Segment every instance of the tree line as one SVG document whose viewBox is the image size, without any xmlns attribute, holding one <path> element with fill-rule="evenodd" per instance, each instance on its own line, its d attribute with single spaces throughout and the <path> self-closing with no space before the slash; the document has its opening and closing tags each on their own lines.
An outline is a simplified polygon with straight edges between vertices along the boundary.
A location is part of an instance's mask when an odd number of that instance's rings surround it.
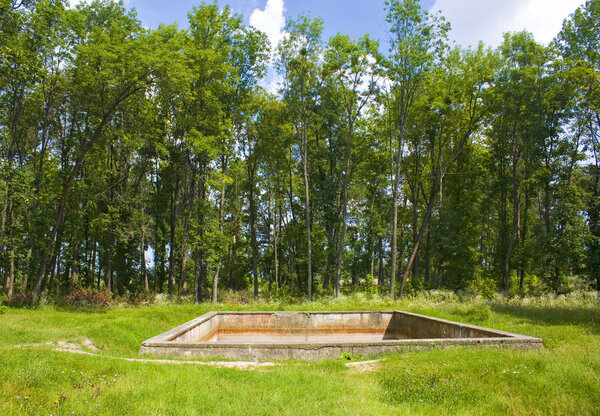
<svg viewBox="0 0 600 416">
<path fill-rule="evenodd" d="M 292 296 L 334 295 L 369 287 L 394 297 L 410 291 L 434 288 L 469 289 L 481 292 L 543 290 L 562 291 L 572 278 L 600 286 L 600 0 L 589 0 L 567 19 L 549 47 L 538 43 L 529 32 L 507 33 L 500 47 L 461 48 L 448 42 L 449 23 L 440 14 L 424 11 L 417 0 L 388 0 L 385 5 L 389 42 L 385 45 L 367 35 L 356 40 L 342 34 L 323 40 L 323 20 L 303 15 L 287 21 L 285 37 L 273 51 L 265 34 L 244 23 L 229 7 L 203 3 L 189 11 L 189 28 L 166 25 L 148 30 L 122 2 L 99 0 L 70 9 L 64 0 L 4 0 L 0 1 L 0 283 L 8 300 L 19 294 L 36 302 L 45 294 L 61 297 L 83 286 L 122 296 L 149 291 L 217 302 L 223 289 Z M 271 65 L 281 79 L 277 93 L 268 92 L 261 81 Z"/>
</svg>

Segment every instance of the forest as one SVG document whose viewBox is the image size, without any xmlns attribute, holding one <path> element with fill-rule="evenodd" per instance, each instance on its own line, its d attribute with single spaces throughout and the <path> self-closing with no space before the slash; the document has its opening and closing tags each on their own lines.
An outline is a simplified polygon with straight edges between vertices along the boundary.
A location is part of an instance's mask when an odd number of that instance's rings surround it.
<svg viewBox="0 0 600 416">
<path fill-rule="evenodd" d="M 388 39 L 354 38 L 341 34 L 323 40 L 323 20 L 304 14 L 286 22 L 286 35 L 277 47 L 226 5 L 204 2 L 190 10 L 188 28 L 166 25 L 149 30 L 122 1 L 100 0 L 70 8 L 66 0 L 0 0 L 0 301 L 37 303 L 42 299 L 62 299 L 82 290 L 128 298 L 154 292 L 215 303 L 226 293 L 307 299 L 366 291 L 397 297 L 434 288 L 481 293 L 564 293 L 573 287 L 600 288 L 600 0 L 589 0 L 565 21 L 549 46 L 538 43 L 529 32 L 507 33 L 501 46 L 464 48 L 449 41 L 450 25 L 441 14 L 425 11 L 417 0 L 386 0 Z M 267 90 L 264 80 L 269 67 L 281 79 L 275 91 Z"/>
</svg>

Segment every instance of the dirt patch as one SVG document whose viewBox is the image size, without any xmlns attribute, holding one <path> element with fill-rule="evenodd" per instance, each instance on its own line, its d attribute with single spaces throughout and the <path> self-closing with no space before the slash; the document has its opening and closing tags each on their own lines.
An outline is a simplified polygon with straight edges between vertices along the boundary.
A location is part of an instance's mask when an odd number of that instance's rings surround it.
<svg viewBox="0 0 600 416">
<path fill-rule="evenodd" d="M 82 347 L 83 346 L 89 350 L 94 351 L 99 351 L 99 348 L 96 347 L 92 342 L 92 341 L 86 338 L 82 343 Z"/>
<path fill-rule="evenodd" d="M 42 343 L 22 344 L 17 344 L 10 346 L 3 347 L 5 348 L 24 349 L 29 348 L 33 348 L 47 346 L 52 346 L 55 344 L 52 342 L 45 342 L 47 343 Z"/>
<path fill-rule="evenodd" d="M 74 343 L 66 341 L 58 341 L 57 344 L 59 348 L 67 350 L 77 350 L 81 349 L 81 345 Z"/>
<path fill-rule="evenodd" d="M 133 362 L 163 364 L 186 365 L 211 366 L 221 368 L 252 369 L 268 368 L 277 365 L 272 362 L 236 361 L 203 361 L 181 360 L 157 359 L 151 359 L 131 358 L 110 356 L 98 354 L 91 351 L 100 351 L 89 339 L 85 339 L 81 345 L 73 342 L 64 341 L 30 344 L 23 344 L 13 345 L 12 348 L 22 349 L 29 348 L 37 348 L 51 346 L 55 346 L 54 351 L 91 356 L 100 358 L 126 361 Z M 90 351 L 84 350 L 84 347 Z"/>
<path fill-rule="evenodd" d="M 375 360 L 356 362 L 346 363 L 345 366 L 349 368 L 349 374 L 355 374 L 378 371 L 379 365 L 382 360 L 378 359 L 379 360 Z"/>
<path fill-rule="evenodd" d="M 92 353 L 78 349 L 64 348 L 59 346 L 55 351 L 92 356 L 101 358 L 121 360 L 131 362 L 151 363 L 162 364 L 174 364 L 179 365 L 186 364 L 191 365 L 210 366 L 224 368 L 251 369 L 270 367 L 277 365 L 271 362 L 230 361 L 202 361 L 180 360 L 156 359 L 148 359 L 132 358 L 108 356 Z"/>
</svg>

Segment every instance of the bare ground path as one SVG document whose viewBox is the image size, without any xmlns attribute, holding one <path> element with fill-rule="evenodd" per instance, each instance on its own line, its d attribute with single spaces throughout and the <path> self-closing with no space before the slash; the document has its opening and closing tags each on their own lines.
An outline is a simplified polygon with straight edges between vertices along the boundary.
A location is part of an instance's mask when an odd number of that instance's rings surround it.
<svg viewBox="0 0 600 416">
<path fill-rule="evenodd" d="M 206 361 L 184 360 L 154 359 L 133 358 L 112 356 L 99 354 L 91 351 L 99 351 L 89 339 L 85 339 L 80 346 L 80 344 L 64 341 L 52 342 L 33 344 L 23 344 L 13 345 L 12 348 L 18 348 L 18 349 L 55 346 L 54 351 L 63 352 L 74 354 L 86 355 L 96 357 L 133 362 L 183 365 L 181 364 L 209 366 L 224 368 L 251 369 L 255 369 L 267 367 L 272 367 L 277 364 L 270 362 L 238 361 Z M 83 347 L 87 348 L 89 351 L 84 350 Z"/>
<path fill-rule="evenodd" d="M 99 354 L 91 351 L 100 351 L 89 339 L 85 339 L 81 344 L 65 341 L 28 344 L 17 344 L 10 347 L 20 349 L 55 346 L 54 351 L 75 354 L 132 362 L 181 365 L 185 364 L 192 365 L 210 366 L 221 368 L 254 369 L 276 366 L 278 364 L 271 362 L 243 361 L 206 361 L 186 360 L 152 359 L 120 357 Z M 351 374 L 370 372 L 377 371 L 379 364 L 382 360 L 374 360 L 346 363 L 345 365 Z M 85 348 L 90 351 L 82 349 Z"/>
</svg>

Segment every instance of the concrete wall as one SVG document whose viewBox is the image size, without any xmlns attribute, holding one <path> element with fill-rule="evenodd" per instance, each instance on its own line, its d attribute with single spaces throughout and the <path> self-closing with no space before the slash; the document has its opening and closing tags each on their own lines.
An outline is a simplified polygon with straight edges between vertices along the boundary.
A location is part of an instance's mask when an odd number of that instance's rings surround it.
<svg viewBox="0 0 600 416">
<path fill-rule="evenodd" d="M 356 358 L 377 356 L 383 354 L 425 350 L 435 348 L 450 348 L 459 346 L 478 347 L 505 347 L 509 346 L 529 349 L 542 348 L 541 340 L 533 341 L 521 339 L 505 338 L 489 338 L 485 340 L 477 339 L 459 339 L 438 341 L 432 340 L 400 340 L 377 343 L 368 343 L 339 345 L 303 344 L 299 345 L 289 344 L 267 345 L 256 344 L 252 345 L 232 345 L 213 343 L 206 343 L 199 345 L 186 344 L 173 346 L 142 346 L 139 353 L 160 356 L 217 358 L 237 360 L 280 360 L 291 359 L 308 360 L 339 359 L 342 353 L 348 353 Z"/>
<path fill-rule="evenodd" d="M 393 312 L 351 312 L 347 313 L 333 312 L 274 312 L 270 313 L 235 313 L 219 314 L 218 333 L 239 333 L 244 332 L 278 334 L 318 333 L 377 333 L 384 334 L 393 316 Z"/>
<path fill-rule="evenodd" d="M 345 353 L 364 357 L 386 353 L 463 345 L 470 346 L 513 346 L 523 348 L 542 348 L 541 339 L 399 311 L 366 311 L 362 312 L 210 312 L 142 343 L 140 354 L 146 354 L 185 357 L 214 357 L 249 360 L 303 359 L 307 360 L 334 359 Z M 285 341 L 269 342 L 269 337 L 262 337 L 260 342 L 218 342 L 215 335 L 219 331 L 282 334 L 304 331 L 341 334 L 376 332 L 382 336 L 377 340 L 367 337 L 349 342 L 350 337 L 333 337 L 339 341 L 325 342 L 289 342 Z"/>
<path fill-rule="evenodd" d="M 463 324 L 402 312 L 395 312 L 386 331 L 383 339 L 420 339 L 443 338 L 476 338 L 503 337 L 506 336 L 498 333 L 498 332 Z"/>
<path fill-rule="evenodd" d="M 215 315 L 201 322 L 175 337 L 170 340 L 173 341 L 183 342 L 196 341 L 201 341 L 208 340 L 213 337 L 214 337 L 217 332 L 219 327 L 219 323 L 221 319 L 221 315 Z"/>
</svg>

